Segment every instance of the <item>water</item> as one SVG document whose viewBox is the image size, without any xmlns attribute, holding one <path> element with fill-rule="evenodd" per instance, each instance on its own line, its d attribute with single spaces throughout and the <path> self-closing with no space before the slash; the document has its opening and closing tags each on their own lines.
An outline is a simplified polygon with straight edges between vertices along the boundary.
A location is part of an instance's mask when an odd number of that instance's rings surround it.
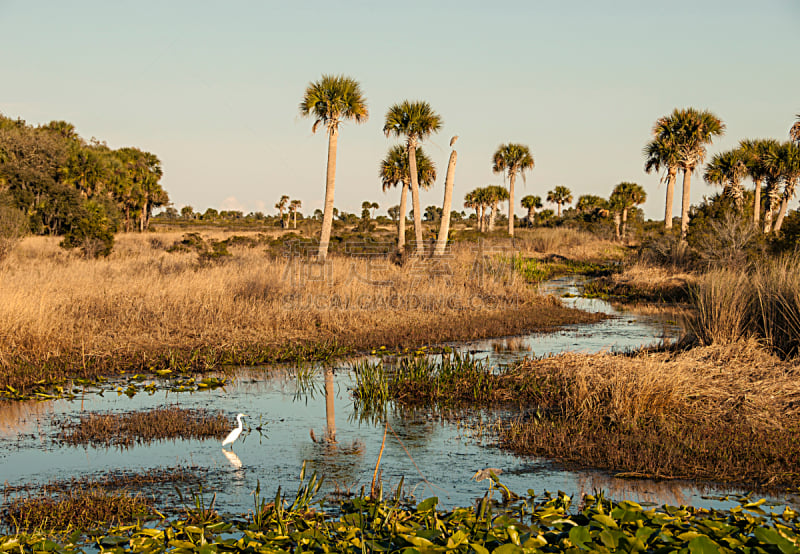
<svg viewBox="0 0 800 554">
<path fill-rule="evenodd" d="M 322 493 L 358 493 L 362 486 L 369 488 L 384 433 L 382 422 L 360 421 L 355 413 L 350 391 L 354 382 L 345 362 L 327 373 L 331 394 L 325 395 L 325 372 L 319 368 L 308 381 L 297 379 L 292 369 L 242 369 L 226 388 L 194 393 L 157 392 L 151 395 L 142 393 L 130 398 L 109 391 L 102 396 L 92 394 L 72 401 L 0 404 L 0 481 L 12 485 L 100 475 L 120 470 L 134 471 L 194 465 L 205 470 L 204 491 L 217 493 L 217 507 L 227 513 L 245 513 L 254 506 L 252 492 L 260 481 L 263 497 L 273 498 L 278 486 L 291 493 L 299 485 L 299 472 L 304 462 L 326 479 Z M 437 495 L 444 506 L 470 505 L 488 489 L 488 481 L 476 482 L 469 479 L 479 468 L 502 468 L 501 481 L 515 492 L 563 490 L 574 497 L 600 490 L 616 500 L 628 499 L 644 503 L 688 504 L 720 508 L 733 507 L 735 502 L 703 498 L 711 490 L 682 483 L 616 479 L 600 471 L 567 471 L 543 460 L 516 456 L 484 443 L 473 430 L 491 420 L 491 415 L 478 412 L 467 414 L 460 423 L 447 422 L 427 411 L 405 411 L 395 408 L 388 412 L 390 426 L 381 465 L 383 485 L 393 487 L 404 477 L 406 491 L 419 499 Z M 246 424 L 265 427 L 263 436 L 252 430 L 234 444 L 233 453 L 222 450 L 219 440 L 167 440 L 125 449 L 63 446 L 54 440 L 57 419 L 89 412 L 116 412 L 146 410 L 165 405 L 220 410 L 229 417 L 233 428 L 236 413 L 247 413 Z M 596 324 L 571 326 L 555 334 L 538 334 L 519 338 L 515 350 L 494 347 L 509 341 L 480 341 L 463 347 L 500 364 L 525 355 L 554 353 L 566 350 L 594 351 L 630 348 L 677 336 L 678 327 L 654 317 L 622 314 L 603 301 L 571 298 L 564 302 L 610 314 L 613 318 Z M 162 506 L 176 505 L 172 484 L 140 489 L 159 498 Z M 334 415 L 337 444 L 312 441 L 311 432 L 318 440 L 325 436 L 331 410 Z M 555 293 L 577 293 L 575 281 L 559 280 L 547 285 Z M 183 484 L 184 493 L 197 488 Z"/>
</svg>

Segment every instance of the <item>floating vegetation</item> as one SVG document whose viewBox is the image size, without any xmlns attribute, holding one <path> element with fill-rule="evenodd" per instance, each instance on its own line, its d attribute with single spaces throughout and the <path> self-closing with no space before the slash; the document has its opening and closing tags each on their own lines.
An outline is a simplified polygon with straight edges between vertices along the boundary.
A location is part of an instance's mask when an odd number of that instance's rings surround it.
<svg viewBox="0 0 800 554">
<path fill-rule="evenodd" d="M 61 429 L 56 439 L 68 445 L 119 446 L 125 447 L 157 440 L 180 438 L 185 439 L 220 438 L 230 430 L 230 421 L 220 412 L 214 413 L 201 409 L 187 409 L 176 407 L 166 407 L 145 411 L 136 411 L 117 413 L 92 413 L 80 416 L 77 421 L 69 418 L 55 422 Z"/>
<path fill-rule="evenodd" d="M 775 552 L 797 552 L 800 545 L 798 513 L 786 507 L 780 512 L 767 511 L 764 501 L 741 500 L 740 505 L 727 512 L 664 505 L 659 509 L 628 501 L 612 502 L 601 494 L 584 496 L 576 509 L 566 493 L 536 495 L 530 489 L 526 498 L 510 493 L 508 502 L 498 504 L 488 493 L 473 507 L 461 507 L 446 511 L 438 508 L 438 498 L 432 496 L 416 505 L 405 503 L 399 486 L 393 498 L 370 498 L 363 495 L 338 504 L 335 511 L 315 509 L 313 495 L 318 489 L 315 475 L 301 485 L 293 502 L 278 493 L 273 502 L 264 502 L 255 493 L 254 510 L 245 521 L 216 515 L 198 521 L 187 518 L 167 522 L 159 528 L 145 527 L 141 522 L 109 528 L 105 535 L 96 534 L 81 541 L 81 532 L 75 532 L 59 544 L 52 540 L 54 525 L 40 526 L 35 532 L 0 536 L 0 552 L 74 551 L 155 552 L 365 552 L 369 551 L 510 553 L 519 552 Z"/>
</svg>

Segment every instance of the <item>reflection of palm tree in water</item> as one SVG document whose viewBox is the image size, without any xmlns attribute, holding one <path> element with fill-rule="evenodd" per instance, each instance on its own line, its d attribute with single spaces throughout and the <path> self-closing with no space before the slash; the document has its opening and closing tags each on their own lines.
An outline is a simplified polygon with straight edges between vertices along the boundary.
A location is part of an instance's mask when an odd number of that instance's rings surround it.
<svg viewBox="0 0 800 554">
<path fill-rule="evenodd" d="M 330 443 L 336 443 L 336 429 L 335 418 L 334 397 L 335 397 L 333 372 L 332 368 L 325 368 L 325 386 L 326 408 L 326 423 L 327 427 L 326 436 L 326 441 Z"/>
</svg>

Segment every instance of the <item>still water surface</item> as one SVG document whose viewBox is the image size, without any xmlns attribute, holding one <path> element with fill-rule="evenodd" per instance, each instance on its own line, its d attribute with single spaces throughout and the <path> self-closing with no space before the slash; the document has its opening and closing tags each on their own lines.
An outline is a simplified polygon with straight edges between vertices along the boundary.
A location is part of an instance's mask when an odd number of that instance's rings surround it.
<svg viewBox="0 0 800 554">
<path fill-rule="evenodd" d="M 0 483 L 16 485 L 103 474 L 120 470 L 133 471 L 191 465 L 207 470 L 204 489 L 217 494 L 217 508 L 230 513 L 245 513 L 254 506 L 252 492 L 260 481 L 263 497 L 273 497 L 279 484 L 289 493 L 297 488 L 302 463 L 325 478 L 323 493 L 357 491 L 363 486 L 369 487 L 385 428 L 381 422 L 360 421 L 354 409 L 350 390 L 354 383 L 348 364 L 344 362 L 333 369 L 332 406 L 335 412 L 336 444 L 312 441 L 311 433 L 319 439 L 326 434 L 326 403 L 324 370 L 314 371 L 310 386 L 300 386 L 293 368 L 241 369 L 224 389 L 192 393 L 141 393 L 132 398 L 112 392 L 70 401 L 0 404 Z M 390 408 L 387 420 L 393 431 L 388 435 L 381 465 L 384 486 L 393 487 L 404 477 L 406 490 L 419 499 L 437 495 L 444 506 L 468 505 L 485 493 L 489 483 L 469 480 L 476 470 L 488 467 L 502 468 L 501 481 L 515 492 L 564 490 L 574 498 L 600 490 L 613 499 L 726 508 L 736 503 L 703 496 L 723 492 L 676 482 L 633 481 L 614 478 L 598 471 L 568 471 L 540 459 L 514 456 L 484 442 L 471 428 L 490 423 L 493 414 L 474 412 L 459 423 L 448 422 L 427 411 L 409 411 Z M 217 440 L 171 440 L 139 445 L 127 449 L 61 446 L 53 439 L 58 430 L 53 421 L 85 412 L 118 412 L 144 410 L 167 405 L 218 410 L 229 416 L 233 426 L 236 412 L 248 413 L 247 424 L 264 426 L 264 434 L 252 430 L 235 443 L 233 453 L 224 451 Z M 568 350 L 587 352 L 632 348 L 678 337 L 679 326 L 652 316 L 621 313 L 604 301 L 565 297 L 565 303 L 609 314 L 611 318 L 596 324 L 569 326 L 556 333 L 531 335 L 513 340 L 482 341 L 457 346 L 495 364 L 506 363 L 523 356 L 553 354 Z M 558 295 L 579 293 L 573 278 L 549 282 L 546 291 Z M 172 486 L 162 486 L 160 490 L 142 489 L 145 494 L 155 494 L 165 506 L 175 503 Z M 185 486 L 184 493 L 197 487 Z"/>
</svg>

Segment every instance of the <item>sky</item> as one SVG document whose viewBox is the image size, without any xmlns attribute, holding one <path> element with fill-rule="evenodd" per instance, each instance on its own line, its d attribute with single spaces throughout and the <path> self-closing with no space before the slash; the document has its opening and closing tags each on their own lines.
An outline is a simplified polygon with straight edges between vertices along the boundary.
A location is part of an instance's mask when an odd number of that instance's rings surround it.
<svg viewBox="0 0 800 554">
<path fill-rule="evenodd" d="M 708 109 L 725 121 L 727 133 L 709 148 L 709 155 L 735 147 L 742 138 L 774 137 L 784 141 L 800 107 L 800 0 L 674 0 L 669 2 L 612 0 L 403 1 L 180 1 L 0 0 L 0 113 L 35 125 L 65 119 L 87 140 L 94 136 L 112 147 L 135 146 L 158 155 L 164 171 L 162 182 L 175 207 L 234 209 L 275 213 L 274 205 L 283 193 L 303 202 L 302 212 L 309 214 L 323 205 L 327 144 L 324 132 L 311 133 L 313 121 L 298 114 L 305 87 L 325 74 L 343 74 L 360 81 L 371 114 L 366 124 L 343 123 L 339 136 L 336 181 L 336 207 L 357 214 L 364 199 L 379 203 L 381 213 L 399 202 L 399 189 L 383 193 L 377 173 L 380 161 L 397 141 L 381 133 L 387 109 L 402 100 L 426 100 L 445 122 L 440 132 L 421 144 L 440 169 L 435 186 L 421 195 L 422 206 L 441 205 L 451 135 L 459 135 L 453 206 L 461 210 L 464 194 L 477 187 L 505 182 L 491 170 L 492 155 L 501 143 L 515 142 L 529 145 L 536 166 L 516 188 L 517 199 L 529 193 L 543 197 L 556 185 L 568 186 L 575 196 L 591 194 L 607 197 L 619 181 L 634 181 L 649 193 L 644 209 L 647 218 L 663 218 L 665 189 L 658 175 L 644 173 L 642 151 L 656 119 L 681 106 Z M 692 178 L 692 203 L 716 192 L 697 174 Z M 675 213 L 679 213 L 680 189 L 675 194 Z"/>
</svg>

